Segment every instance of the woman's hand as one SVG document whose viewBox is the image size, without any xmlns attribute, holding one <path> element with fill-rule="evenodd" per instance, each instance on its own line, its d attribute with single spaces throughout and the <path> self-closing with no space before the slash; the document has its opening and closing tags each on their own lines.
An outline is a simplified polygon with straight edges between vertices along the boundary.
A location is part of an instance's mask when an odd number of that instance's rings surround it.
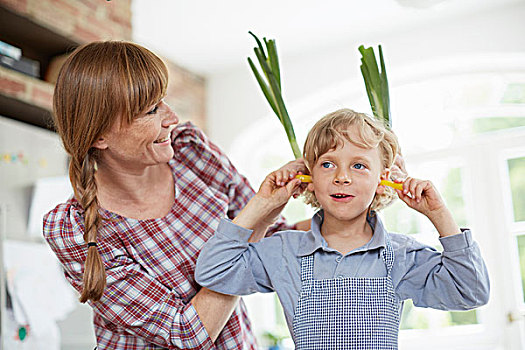
<svg viewBox="0 0 525 350">
<path fill-rule="evenodd" d="M 390 177 L 393 181 L 398 182 L 402 182 L 406 177 L 407 179 L 408 174 L 405 167 L 405 162 L 403 157 L 399 152 L 396 156 L 394 163 L 390 169 L 391 170 Z"/>
<path fill-rule="evenodd" d="M 403 183 L 403 190 L 396 190 L 398 197 L 411 208 L 421 213 L 429 218 L 440 234 L 440 236 L 446 236 L 458 233 L 460 232 L 459 228 L 455 222 L 449 210 L 446 206 L 439 193 L 434 186 L 431 181 L 412 178 L 408 177 Z"/>
</svg>

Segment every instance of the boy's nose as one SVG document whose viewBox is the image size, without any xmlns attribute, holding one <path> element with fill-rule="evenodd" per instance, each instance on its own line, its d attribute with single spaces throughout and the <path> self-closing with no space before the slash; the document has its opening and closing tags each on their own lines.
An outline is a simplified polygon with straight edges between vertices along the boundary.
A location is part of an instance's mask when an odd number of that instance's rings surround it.
<svg viewBox="0 0 525 350">
<path fill-rule="evenodd" d="M 350 177 L 348 173 L 343 171 L 337 173 L 334 179 L 334 183 L 339 185 L 343 184 L 349 184 L 352 182 Z"/>
</svg>

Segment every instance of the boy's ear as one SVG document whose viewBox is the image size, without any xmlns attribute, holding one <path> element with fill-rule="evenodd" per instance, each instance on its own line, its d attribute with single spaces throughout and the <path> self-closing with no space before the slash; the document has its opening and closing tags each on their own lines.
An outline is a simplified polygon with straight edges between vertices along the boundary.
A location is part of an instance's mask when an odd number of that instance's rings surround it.
<svg viewBox="0 0 525 350">
<path fill-rule="evenodd" d="M 314 184 L 310 182 L 310 184 L 309 182 L 306 189 L 311 192 L 314 192 Z"/>
<path fill-rule="evenodd" d="M 386 170 L 385 168 L 381 174 L 380 178 L 378 181 L 378 186 L 376 190 L 376 194 L 380 195 L 384 193 L 385 189 L 385 185 L 382 185 L 380 184 L 381 180 L 389 180 L 390 176 L 390 169 L 387 168 Z"/>
<path fill-rule="evenodd" d="M 93 143 L 92 147 L 95 148 L 102 150 L 108 148 L 108 145 L 105 138 L 104 137 L 100 137 Z"/>
</svg>

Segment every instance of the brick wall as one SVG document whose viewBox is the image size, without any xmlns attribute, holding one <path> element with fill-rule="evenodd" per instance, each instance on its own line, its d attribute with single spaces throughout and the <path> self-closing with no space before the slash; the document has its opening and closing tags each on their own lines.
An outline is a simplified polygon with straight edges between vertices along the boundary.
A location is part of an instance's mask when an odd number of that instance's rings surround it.
<svg viewBox="0 0 525 350">
<path fill-rule="evenodd" d="M 30 78 L 23 74 L 13 71 L 4 68 L 0 74 L 0 87 L 1 93 L 26 103 L 34 105 L 43 109 L 51 111 L 52 109 L 52 105 L 53 85 L 40 80 Z"/>
<path fill-rule="evenodd" d="M 83 43 L 95 40 L 112 39 L 131 40 L 131 0 L 117 0 L 113 1 L 97 0 L 0 0 L 0 5 L 10 9 L 53 31 L 70 38 L 79 43 Z"/>
<path fill-rule="evenodd" d="M 101 0 L 0 0 L 0 6 L 18 14 L 60 35 L 80 44 L 97 40 L 132 40 L 131 13 L 131 0 L 115 0 L 111 1 Z M 204 78 L 189 71 L 164 58 L 168 65 L 170 73 L 170 84 L 168 90 L 167 102 L 171 105 L 182 121 L 190 120 L 205 130 L 205 82 Z M 52 85 L 20 74 L 2 69 L 0 73 L 0 94 L 50 110 L 51 103 Z"/>
<path fill-rule="evenodd" d="M 168 94 L 165 100 L 170 105 L 181 121 L 191 120 L 194 123 L 205 130 L 206 122 L 205 99 L 205 82 L 204 78 L 178 66 L 168 60 L 164 59 L 167 64 L 169 71 L 169 79 Z"/>
</svg>

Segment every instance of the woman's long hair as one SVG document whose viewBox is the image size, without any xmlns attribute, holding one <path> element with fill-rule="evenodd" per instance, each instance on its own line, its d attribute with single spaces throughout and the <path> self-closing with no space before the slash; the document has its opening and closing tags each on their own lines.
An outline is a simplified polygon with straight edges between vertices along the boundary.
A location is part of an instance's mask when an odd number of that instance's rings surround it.
<svg viewBox="0 0 525 350">
<path fill-rule="evenodd" d="M 134 117 L 142 113 L 150 106 L 158 102 L 166 93 L 168 78 L 168 71 L 163 61 L 150 51 L 136 44 L 122 41 L 92 42 L 77 48 L 67 59 L 60 71 L 53 96 L 54 122 L 66 151 L 70 156 L 69 176 L 76 198 L 84 210 L 84 242 L 96 244 L 98 231 L 102 224 L 97 197 L 97 186 L 95 175 L 100 151 L 93 147 L 96 141 L 108 132 L 115 122 L 120 119 L 123 123 L 131 123 Z M 80 301 L 84 303 L 88 300 L 97 301 L 102 297 L 106 283 L 105 268 L 96 245 L 90 244 L 87 248 Z"/>
</svg>

